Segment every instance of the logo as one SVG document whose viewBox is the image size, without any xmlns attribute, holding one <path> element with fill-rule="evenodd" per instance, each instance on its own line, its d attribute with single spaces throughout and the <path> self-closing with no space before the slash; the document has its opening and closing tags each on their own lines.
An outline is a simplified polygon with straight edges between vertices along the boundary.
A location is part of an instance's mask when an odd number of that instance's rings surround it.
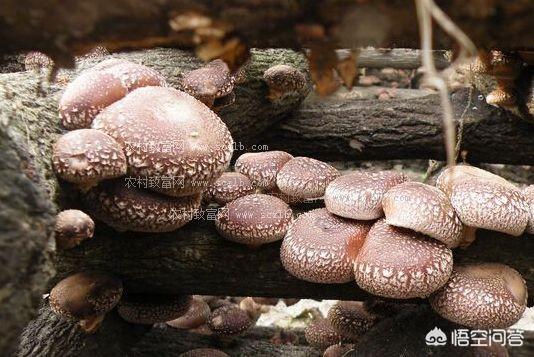
<svg viewBox="0 0 534 357">
<path fill-rule="evenodd" d="M 432 346 L 441 346 L 446 345 L 447 341 L 447 337 L 445 333 L 440 329 L 437 327 L 433 327 L 435 328 L 430 331 L 429 331 L 425 337 L 425 341 L 427 345 Z"/>
</svg>

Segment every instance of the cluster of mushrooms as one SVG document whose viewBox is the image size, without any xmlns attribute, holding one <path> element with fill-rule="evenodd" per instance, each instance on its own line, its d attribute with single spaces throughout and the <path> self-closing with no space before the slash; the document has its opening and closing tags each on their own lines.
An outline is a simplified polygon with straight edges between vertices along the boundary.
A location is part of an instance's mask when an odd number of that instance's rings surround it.
<svg viewBox="0 0 534 357">
<path fill-rule="evenodd" d="M 309 157 L 295 157 L 283 151 L 245 153 L 238 157 L 233 172 L 227 172 L 233 152 L 234 143 L 229 130 L 213 110 L 232 101 L 233 86 L 244 73 L 231 73 L 224 62 L 217 60 L 182 76 L 181 90 L 170 88 L 160 74 L 146 66 L 119 59 L 109 59 L 84 72 L 66 87 L 59 104 L 60 119 L 67 132 L 55 143 L 52 161 L 58 178 L 80 187 L 85 212 L 77 210 L 62 211 L 57 217 L 56 240 L 58 248 L 70 249 L 94 234 L 94 217 L 119 231 L 154 232 L 174 231 L 191 221 L 202 204 L 221 206 L 215 220 L 215 228 L 226 239 L 252 247 L 282 240 L 280 258 L 285 269 L 296 278 L 315 283 L 334 284 L 354 281 L 362 289 L 376 296 L 395 299 L 428 298 L 435 311 L 447 319 L 472 328 L 505 328 L 517 322 L 526 307 L 527 289 L 519 273 L 508 266 L 494 263 L 454 266 L 452 249 L 468 245 L 475 238 L 475 229 L 482 228 L 517 236 L 526 231 L 534 234 L 534 185 L 522 191 L 505 179 L 483 170 L 465 165 L 447 168 L 438 177 L 435 186 L 411 181 L 402 172 L 390 171 L 341 173 L 331 165 Z M 122 283 L 116 278 L 96 272 L 83 272 L 68 277 L 57 284 L 50 294 L 50 306 L 58 314 L 77 321 L 87 331 L 94 331 L 105 314 L 117 305 L 119 314 L 129 322 L 147 324 L 166 322 L 175 327 L 196 329 L 206 325 L 213 334 L 234 335 L 242 332 L 252 324 L 259 310 L 253 301 L 210 309 L 199 297 L 122 294 Z M 268 69 L 264 76 L 271 102 L 302 90 L 306 82 L 304 75 L 291 66 L 277 65 Z M 345 302 L 333 311 L 348 311 L 340 321 L 329 317 L 328 324 L 335 327 L 335 335 L 348 339 L 371 326 L 376 319 L 354 302 Z M 291 205 L 324 198 L 324 207 L 295 216 Z M 359 323 L 347 323 L 351 316 L 357 316 Z M 176 144 L 169 149 L 161 147 L 163 142 Z"/>
</svg>

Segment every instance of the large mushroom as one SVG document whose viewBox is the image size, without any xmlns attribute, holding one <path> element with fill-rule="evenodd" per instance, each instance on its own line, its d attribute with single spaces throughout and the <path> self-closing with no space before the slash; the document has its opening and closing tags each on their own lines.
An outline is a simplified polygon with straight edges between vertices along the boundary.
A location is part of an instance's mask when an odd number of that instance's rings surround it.
<svg viewBox="0 0 534 357">
<path fill-rule="evenodd" d="M 203 196 L 203 200 L 207 202 L 215 202 L 220 205 L 223 205 L 236 199 L 254 193 L 255 189 L 250 179 L 246 176 L 240 173 L 234 172 L 225 172 L 218 178 L 217 178 L 213 184 L 209 186 L 207 190 Z"/>
<path fill-rule="evenodd" d="M 379 218 L 383 216 L 382 203 L 383 196 L 388 190 L 397 185 L 406 181 L 407 177 L 403 173 L 395 171 L 385 171 L 373 172 L 360 171 L 348 174 L 337 178 L 330 183 L 326 189 L 324 200 L 325 200 L 325 205 L 329 212 L 343 217 L 364 220 L 371 220 Z"/>
<path fill-rule="evenodd" d="M 113 309 L 119 301 L 121 297 L 123 288 L 121 281 L 114 277 L 103 273 L 87 271 L 75 274 L 68 277 L 60 281 L 51 291 L 49 297 L 50 309 L 60 316 L 70 320 L 79 322 L 81 329 L 88 333 L 92 333 L 96 331 L 100 325 L 106 313 Z"/>
<path fill-rule="evenodd" d="M 59 249 L 69 249 L 78 245 L 83 241 L 92 237 L 94 233 L 94 223 L 90 216 L 79 210 L 70 209 L 60 212 L 56 217 L 56 221 L 54 229 L 54 233 L 56 245 Z"/>
<path fill-rule="evenodd" d="M 272 242 L 282 239 L 286 233 L 293 219 L 292 209 L 285 202 L 273 196 L 262 194 L 251 194 L 253 195 L 244 196 L 230 202 L 220 209 L 216 218 L 215 225 L 218 232 L 225 238 L 231 241 L 248 245 L 253 247 Z"/>
<path fill-rule="evenodd" d="M 117 308 L 120 316 L 125 320 L 131 323 L 138 324 L 150 324 L 161 323 L 175 319 L 185 314 L 188 310 L 191 303 L 191 296 L 156 294 L 128 294 L 120 301 Z"/>
<path fill-rule="evenodd" d="M 300 215 L 291 226 L 283 240 L 280 253 L 281 262 L 285 269 L 294 276 L 303 280 L 318 283 L 345 283 L 353 280 L 353 259 L 357 255 L 364 240 L 371 227 L 371 223 L 345 219 L 331 214 L 324 207 Z"/>
<path fill-rule="evenodd" d="M 266 151 L 262 152 L 246 153 L 241 155 L 235 162 L 235 170 L 249 177 L 249 178 L 256 187 L 266 191 L 271 191 L 276 189 L 276 177 L 281 168 L 290 160 L 294 157 L 285 151 Z"/>
<path fill-rule="evenodd" d="M 382 205 L 386 218 L 386 223 L 395 226 L 411 229 L 436 239 L 447 245 L 450 248 L 454 248 L 459 245 L 463 237 L 463 226 L 454 209 L 448 197 L 440 190 L 434 187 L 418 182 L 407 182 L 397 185 L 386 192 L 382 201 Z"/>
<path fill-rule="evenodd" d="M 525 282 L 517 271 L 503 264 L 488 263 L 460 266 L 455 266 L 450 279 L 445 286 L 430 298 L 431 305 L 435 311 L 443 317 L 456 323 L 476 329 L 494 329 L 507 328 L 518 321 L 526 308 L 527 300 L 527 290 Z"/>
<path fill-rule="evenodd" d="M 451 275 L 453 264 L 452 251 L 443 244 L 416 232 L 391 226 L 383 219 L 376 222 L 369 232 L 354 262 L 354 271 L 356 282 L 362 289 L 372 294 L 379 296 L 400 299 L 406 299 L 419 297 L 423 298 L 427 297 L 445 284 Z"/>
<path fill-rule="evenodd" d="M 169 178 L 180 183 L 175 185 L 154 187 L 150 189 L 174 196 L 187 196 L 201 193 L 226 170 L 229 165 L 233 150 L 233 140 L 228 129 L 218 116 L 203 104 L 186 93 L 167 87 L 143 87 L 134 91 L 121 100 L 107 107 L 94 119 L 93 128 L 101 130 L 116 139 L 124 148 L 128 164 L 128 171 L 132 176 L 153 179 Z"/>
</svg>

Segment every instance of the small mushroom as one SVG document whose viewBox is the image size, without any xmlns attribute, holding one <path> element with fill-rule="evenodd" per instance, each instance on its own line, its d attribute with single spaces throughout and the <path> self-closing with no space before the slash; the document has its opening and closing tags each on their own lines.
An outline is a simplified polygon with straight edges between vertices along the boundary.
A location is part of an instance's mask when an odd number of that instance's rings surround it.
<svg viewBox="0 0 534 357">
<path fill-rule="evenodd" d="M 246 297 L 240 301 L 239 306 L 242 310 L 246 311 L 249 316 L 254 323 L 258 320 L 261 315 L 270 311 L 269 307 L 256 302 L 252 297 Z"/>
<path fill-rule="evenodd" d="M 315 159 L 306 157 L 295 157 L 287 162 L 280 170 L 277 175 L 276 183 L 281 192 L 290 196 L 303 199 L 313 199 L 323 197 L 327 186 L 333 180 L 340 176 L 340 174 L 337 169 L 330 165 Z"/>
<path fill-rule="evenodd" d="M 394 171 L 385 171 L 373 172 L 360 171 L 341 176 L 332 181 L 326 189 L 324 200 L 326 208 L 332 213 L 343 217 L 364 220 L 371 220 L 379 218 L 383 216 L 382 201 L 384 194 L 393 187 L 407 180 L 407 177 L 402 173 Z"/>
<path fill-rule="evenodd" d="M 340 301 L 331 307 L 328 313 L 327 318 L 335 331 L 347 341 L 355 342 L 373 326 L 377 321 L 377 317 L 369 313 L 364 307 L 363 302 L 353 301 Z"/>
<path fill-rule="evenodd" d="M 30 71 L 40 71 L 44 69 L 50 69 L 53 67 L 54 63 L 52 59 L 44 53 L 36 51 L 32 51 L 27 53 L 24 57 L 24 62 L 25 70 Z"/>
<path fill-rule="evenodd" d="M 203 197 L 205 201 L 218 203 L 219 205 L 223 205 L 236 199 L 254 193 L 255 189 L 250 179 L 246 176 L 240 173 L 234 172 L 225 172 L 218 178 L 217 178 L 213 184 L 209 186 Z"/>
<path fill-rule="evenodd" d="M 476 329 L 495 329 L 506 328 L 517 322 L 525 310 L 527 302 L 527 290 L 525 282 L 517 271 L 503 264 L 488 263 L 460 266 L 455 266 L 450 279 L 445 286 L 430 298 L 431 307 L 441 316 L 456 323 Z"/>
<path fill-rule="evenodd" d="M 353 259 L 357 255 L 370 228 L 370 223 L 345 219 L 331 214 L 324 207 L 310 211 L 299 216 L 291 226 L 283 240 L 280 255 L 282 265 L 292 275 L 302 280 L 318 283 L 345 283 L 353 280 Z"/>
<path fill-rule="evenodd" d="M 79 129 L 67 133 L 60 137 L 54 146 L 53 150 L 52 161 L 55 173 L 64 180 L 76 184 L 85 190 L 90 188 L 95 185 L 100 181 L 114 178 L 126 175 L 127 168 L 126 159 L 122 148 L 113 138 L 106 134 L 97 130 L 91 129 Z"/>
<path fill-rule="evenodd" d="M 96 272 L 82 272 L 70 276 L 60 281 L 51 291 L 49 297 L 50 308 L 58 315 L 69 320 L 78 321 L 81 329 L 87 333 L 92 333 L 96 331 L 100 325 L 106 313 L 113 309 L 120 299 L 123 290 L 121 281 L 112 276 Z"/>
<path fill-rule="evenodd" d="M 324 318 L 319 317 L 310 323 L 304 330 L 305 338 L 309 345 L 318 349 L 325 350 L 330 346 L 342 342 L 342 338 L 334 329 L 328 320 Z"/>
<path fill-rule="evenodd" d="M 93 237 L 95 225 L 90 216 L 79 210 L 69 209 L 70 210 L 65 210 L 59 213 L 56 217 L 55 230 L 54 228 L 56 246 L 60 249 L 69 249 L 78 245 L 85 240 Z"/>
<path fill-rule="evenodd" d="M 172 196 L 187 196 L 204 192 L 228 167 L 233 151 L 233 140 L 227 127 L 217 115 L 204 105 L 186 93 L 167 87 L 143 87 L 134 91 L 121 100 L 107 107 L 94 119 L 93 128 L 101 130 L 114 138 L 124 147 L 129 172 L 132 176 L 155 180 L 167 178 L 174 183 L 170 185 L 156 185 L 150 189 Z"/>
<path fill-rule="evenodd" d="M 440 288 L 447 282 L 452 271 L 453 261 L 452 251 L 443 244 L 416 232 L 391 226 L 382 219 L 376 222 L 369 232 L 354 262 L 354 270 L 356 282 L 360 288 L 372 294 L 379 296 L 400 299 L 406 299 L 419 297 L 424 298 Z"/>
<path fill-rule="evenodd" d="M 102 183 L 88 192 L 82 199 L 88 212 L 110 226 L 119 231 L 154 232 L 167 232 L 175 230 L 183 226 L 193 219 L 201 203 L 201 196 L 197 195 L 182 197 L 170 197 L 159 193 L 146 190 L 130 185 L 129 181 L 119 180 L 115 180 Z"/>
<path fill-rule="evenodd" d="M 329 346 L 324 352 L 323 357 L 343 357 L 347 356 L 349 351 L 350 351 L 354 348 L 354 344 L 338 344 L 340 343 Z"/>
<path fill-rule="evenodd" d="M 220 350 L 209 348 L 197 348 L 199 349 L 194 349 L 186 352 L 179 355 L 179 357 L 229 357 L 229 355 Z"/>
<path fill-rule="evenodd" d="M 528 204 L 529 212 L 529 222 L 526 229 L 526 232 L 530 234 L 534 234 L 534 185 L 530 185 L 523 190 L 523 195 L 525 198 Z"/>
<path fill-rule="evenodd" d="M 525 230 L 529 218 L 528 205 L 521 191 L 503 178 L 481 169 L 465 165 L 461 165 L 445 169 L 437 179 L 436 186 L 448 195 L 455 210 L 461 221 L 466 225 L 463 246 L 467 245 L 475 239 L 474 231 L 477 227 L 501 232 L 515 236 L 521 235 Z"/>
<path fill-rule="evenodd" d="M 275 65 L 267 69 L 263 74 L 263 78 L 269 88 L 269 92 L 267 98 L 271 101 L 276 103 L 282 100 L 287 96 L 294 95 L 301 95 L 307 86 L 307 80 L 303 73 L 293 66 L 281 64 L 282 65 Z"/>
<path fill-rule="evenodd" d="M 216 59 L 202 67 L 191 71 L 185 74 L 180 81 L 181 89 L 191 95 L 211 108 L 217 106 L 219 110 L 223 106 L 217 105 L 216 100 L 220 101 L 224 96 L 225 100 L 225 106 L 232 104 L 234 100 L 233 91 L 237 78 L 236 74 L 231 72 L 227 64 L 222 59 Z"/>
<path fill-rule="evenodd" d="M 228 203 L 224 207 L 220 209 L 216 217 L 215 226 L 218 232 L 225 238 L 231 241 L 252 246 L 257 246 L 282 239 L 286 233 L 293 219 L 292 210 L 286 203 L 275 197 L 263 194 L 251 194 L 253 195 L 244 196 Z"/>
<path fill-rule="evenodd" d="M 161 323 L 175 319 L 185 314 L 188 310 L 191 303 L 191 296 L 156 294 L 127 294 L 119 303 L 117 309 L 119 314 L 125 321 L 136 324 L 150 324 Z"/>
<path fill-rule="evenodd" d="M 241 334 L 249 328 L 253 323 L 253 322 L 248 313 L 235 305 L 226 305 L 213 310 L 208 320 L 208 325 L 214 334 L 225 337 L 230 336 L 235 336 Z"/>
<path fill-rule="evenodd" d="M 197 328 L 207 323 L 211 311 L 209 306 L 202 298 L 194 296 L 191 301 L 190 305 L 187 311 L 181 316 L 173 320 L 165 322 L 166 324 L 174 328 L 183 329 L 190 329 Z"/>
<path fill-rule="evenodd" d="M 264 151 L 266 152 L 246 153 L 241 155 L 235 162 L 235 170 L 249 177 L 253 184 L 257 187 L 267 191 L 276 189 L 276 177 L 282 166 L 294 157 L 287 152 L 281 151 Z"/>
<path fill-rule="evenodd" d="M 165 80 L 159 73 L 148 67 L 120 59 L 110 59 L 100 63 L 94 67 L 85 71 L 67 86 L 59 102 L 59 108 L 62 125 L 70 130 L 90 127 L 94 118 L 101 110 L 124 97 L 129 92 L 141 86 L 166 86 Z"/>
<path fill-rule="evenodd" d="M 439 240 L 450 248 L 454 248 L 459 245 L 463 237 L 463 226 L 456 213 L 448 197 L 440 190 L 434 187 L 418 182 L 404 182 L 390 189 L 384 196 L 382 203 L 386 218 L 386 223 L 395 226 L 410 229 Z"/>
</svg>

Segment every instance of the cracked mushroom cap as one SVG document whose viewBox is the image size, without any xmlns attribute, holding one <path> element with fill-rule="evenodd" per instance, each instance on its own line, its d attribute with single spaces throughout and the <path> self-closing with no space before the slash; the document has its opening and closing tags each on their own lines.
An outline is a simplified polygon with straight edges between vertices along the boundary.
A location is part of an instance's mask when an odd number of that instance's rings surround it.
<svg viewBox="0 0 534 357">
<path fill-rule="evenodd" d="M 97 272 L 88 272 L 76 273 L 60 281 L 51 291 L 49 297 L 50 307 L 56 314 L 69 320 L 78 321 L 83 330 L 87 332 L 92 332 L 96 330 L 106 313 L 113 309 L 120 299 L 122 294 L 123 288 L 120 280 L 112 276 Z"/>
<path fill-rule="evenodd" d="M 276 177 L 281 168 L 290 160 L 294 157 L 285 151 L 266 151 L 264 152 L 246 153 L 241 155 L 235 162 L 235 170 L 249 177 L 249 178 L 255 186 L 268 191 L 276 189 Z"/>
<path fill-rule="evenodd" d="M 61 211 L 56 217 L 56 221 L 54 230 L 56 245 L 59 249 L 69 249 L 79 245 L 82 241 L 93 237 L 95 224 L 91 217 L 79 210 L 73 209 Z"/>
<path fill-rule="evenodd" d="M 125 321 L 136 324 L 150 324 L 161 323 L 175 319 L 185 314 L 188 310 L 191 303 L 191 296 L 177 295 L 151 294 L 129 294 L 119 301 L 117 309 L 119 314 Z"/>
<path fill-rule="evenodd" d="M 218 203 L 219 205 L 223 205 L 236 199 L 254 193 L 255 189 L 250 179 L 246 176 L 240 173 L 234 172 L 225 172 L 218 178 L 215 181 L 208 189 L 205 193 L 203 197 L 205 201 Z"/>
<path fill-rule="evenodd" d="M 326 188 L 330 182 L 340 176 L 340 174 L 337 169 L 330 165 L 315 159 L 306 157 L 295 157 L 287 162 L 280 170 L 277 175 L 276 181 L 277 185 L 281 192 L 290 196 L 303 199 L 311 199 L 323 197 L 325 193 Z"/>
<path fill-rule="evenodd" d="M 404 182 L 390 189 L 384 196 L 382 203 L 383 208 L 386 218 L 386 223 L 395 226 L 410 229 L 439 240 L 450 248 L 456 248 L 460 243 L 463 236 L 463 225 L 456 213 L 448 197 L 440 190 L 432 186 L 417 182 Z"/>
<path fill-rule="evenodd" d="M 201 195 L 182 197 L 172 197 L 139 188 L 128 180 L 114 180 L 103 183 L 92 189 L 83 197 L 84 205 L 93 216 L 119 231 L 154 232 L 168 232 L 178 229 L 192 220 L 201 203 Z"/>
<path fill-rule="evenodd" d="M 331 307 L 328 313 L 327 318 L 334 329 L 339 335 L 344 337 L 347 341 L 355 341 L 369 330 L 377 321 L 377 317 L 369 313 L 364 307 L 363 302 L 353 301 L 340 301 Z"/>
<path fill-rule="evenodd" d="M 186 352 L 179 355 L 179 357 L 229 357 L 229 355 L 220 350 L 209 348 L 197 348 L 199 349 L 194 349 Z"/>
<path fill-rule="evenodd" d="M 430 298 L 431 307 L 440 315 L 453 322 L 473 328 L 489 329 L 506 328 L 517 322 L 525 310 L 527 302 L 527 288 L 524 280 L 517 271 L 503 264 L 488 263 L 463 266 L 455 266 L 450 279 L 445 286 Z"/>
<path fill-rule="evenodd" d="M 228 167 L 233 151 L 233 140 L 227 127 L 216 114 L 203 104 L 186 93 L 167 87 L 143 87 L 132 92 L 124 98 L 103 110 L 94 120 L 93 127 L 103 131 L 114 138 L 124 147 L 128 165 L 129 174 L 135 177 L 150 178 L 170 178 L 179 183 L 169 186 L 154 187 L 151 189 L 173 196 L 186 196 L 204 192 Z"/>
<path fill-rule="evenodd" d="M 241 334 L 249 328 L 254 323 L 247 312 L 235 305 L 226 305 L 213 310 L 208 320 L 208 325 L 214 334 L 221 336 L 233 336 Z"/>
<path fill-rule="evenodd" d="M 534 185 L 530 185 L 523 190 L 523 194 L 528 204 L 529 212 L 529 222 L 526 229 L 526 232 L 530 234 L 534 234 Z"/>
<path fill-rule="evenodd" d="M 394 171 L 385 171 L 373 172 L 360 171 L 341 176 L 332 181 L 326 189 L 324 200 L 326 208 L 333 214 L 347 218 L 366 220 L 371 220 L 383 217 L 382 202 L 385 193 L 394 186 L 407 181 L 407 177 L 402 173 Z"/>
<path fill-rule="evenodd" d="M 274 102 L 282 99 L 288 95 L 301 93 L 306 88 L 307 80 L 303 73 L 293 66 L 281 64 L 282 65 L 276 65 L 269 68 L 264 72 L 263 78 L 269 89 L 268 99 Z"/>
<path fill-rule="evenodd" d="M 336 332 L 328 320 L 324 318 L 318 318 L 313 321 L 306 327 L 304 331 L 306 340 L 310 346 L 323 350 L 334 344 L 338 344 L 342 341 L 342 337 Z"/>
<path fill-rule="evenodd" d="M 115 178 L 125 175 L 127 170 L 126 158 L 122 148 L 112 137 L 100 131 L 92 129 L 79 129 L 67 133 L 60 137 L 54 146 L 53 150 L 52 161 L 55 173 L 63 180 L 86 187 L 90 187 L 103 180 Z"/>
<path fill-rule="evenodd" d="M 187 311 L 181 316 L 173 320 L 165 322 L 166 324 L 174 328 L 183 329 L 191 329 L 199 327 L 205 324 L 211 312 L 209 305 L 200 297 L 193 297 L 191 301 L 190 305 Z"/>
<path fill-rule="evenodd" d="M 354 261 L 355 280 L 359 287 L 372 294 L 379 296 L 400 299 L 419 298 L 425 298 L 443 286 L 449 278 L 452 271 L 453 261 L 452 251 L 443 244 L 418 233 L 388 225 L 383 219 L 374 224 L 363 244 L 358 255 Z"/>
<path fill-rule="evenodd" d="M 345 219 L 331 214 L 324 207 L 310 211 L 299 216 L 290 227 L 282 243 L 280 255 L 282 265 L 292 275 L 302 280 L 318 283 L 346 283 L 353 279 L 353 261 L 371 227 L 370 223 Z"/>
<path fill-rule="evenodd" d="M 484 170 L 472 166 L 461 165 L 445 169 L 437 179 L 436 186 L 448 195 L 454 208 L 460 219 L 466 226 L 497 231 L 516 236 L 521 235 L 525 230 L 529 217 L 527 202 L 519 189 L 501 177 Z"/>
<path fill-rule="evenodd" d="M 228 203 L 222 208 L 218 212 L 215 222 L 215 226 L 218 232 L 225 238 L 231 241 L 252 246 L 257 246 L 282 239 L 286 233 L 293 219 L 292 209 L 285 202 L 273 196 L 262 194 L 252 194 L 250 195 L 241 197 Z"/>
<path fill-rule="evenodd" d="M 124 60 L 116 59 L 109 59 L 98 64 L 92 68 L 85 71 L 67 86 L 60 100 L 59 105 L 60 116 L 62 124 L 65 128 L 70 130 L 90 127 L 94 118 L 101 110 L 124 97 L 129 92 L 141 86 L 166 86 L 165 80 L 159 73 L 148 67 Z"/>
</svg>

